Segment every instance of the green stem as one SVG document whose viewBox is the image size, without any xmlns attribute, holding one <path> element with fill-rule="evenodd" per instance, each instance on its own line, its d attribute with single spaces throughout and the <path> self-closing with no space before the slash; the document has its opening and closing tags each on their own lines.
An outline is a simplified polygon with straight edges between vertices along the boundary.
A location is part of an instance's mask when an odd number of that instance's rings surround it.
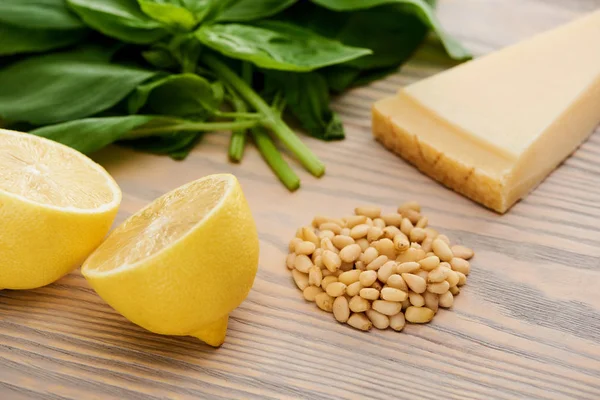
<svg viewBox="0 0 600 400">
<path fill-rule="evenodd" d="M 194 132 L 205 131 L 226 131 L 244 129 L 248 129 L 258 125 L 262 121 L 258 120 L 243 120 L 245 121 L 223 122 L 189 122 L 153 127 L 143 127 L 132 130 L 127 135 L 126 139 L 131 139 L 148 136 L 156 136 L 176 132 L 186 132 L 190 131 Z"/>
<path fill-rule="evenodd" d="M 239 129 L 237 130 L 232 130 L 229 148 L 229 156 L 232 161 L 236 162 L 240 162 L 243 157 L 243 153 L 244 153 L 247 135 L 246 134 L 246 129 Z M 234 95 L 232 98 L 232 102 L 234 107 L 237 112 L 241 113 L 245 113 L 247 110 L 247 106 L 245 102 L 238 97 Z"/>
<path fill-rule="evenodd" d="M 229 112 L 228 112 L 217 111 L 213 114 L 218 117 L 228 118 L 247 119 L 262 119 L 265 117 L 264 116 L 258 113 L 252 113 L 243 111 Z M 238 110 L 237 107 L 236 110 Z"/>
<path fill-rule="evenodd" d="M 251 130 L 251 135 L 259 151 L 267 163 L 283 184 L 291 191 L 297 190 L 300 186 L 300 179 L 284 159 L 266 131 L 261 127 L 256 127 Z"/>
<path fill-rule="evenodd" d="M 279 115 L 239 76 L 215 56 L 209 53 L 204 53 L 201 57 L 202 61 L 215 72 L 220 79 L 236 89 L 241 96 L 252 106 L 258 111 L 263 114 L 265 118 L 261 124 L 270 129 L 274 134 L 298 159 L 306 169 L 314 175 L 318 177 L 323 175 L 325 171 L 325 166 L 316 156 L 298 137 L 283 121 Z"/>
</svg>

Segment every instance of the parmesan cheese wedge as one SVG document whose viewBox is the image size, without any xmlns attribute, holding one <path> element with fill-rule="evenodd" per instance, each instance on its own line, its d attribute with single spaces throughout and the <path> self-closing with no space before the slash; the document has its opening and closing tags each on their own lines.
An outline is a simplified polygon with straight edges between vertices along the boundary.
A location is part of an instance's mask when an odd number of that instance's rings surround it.
<svg viewBox="0 0 600 400">
<path fill-rule="evenodd" d="M 535 187 L 589 136 L 600 121 L 600 10 L 573 22 L 499 51 L 459 66 L 401 89 L 397 95 L 377 102 L 373 108 L 373 134 L 377 139 L 428 175 L 458 192 L 502 214 Z"/>
</svg>

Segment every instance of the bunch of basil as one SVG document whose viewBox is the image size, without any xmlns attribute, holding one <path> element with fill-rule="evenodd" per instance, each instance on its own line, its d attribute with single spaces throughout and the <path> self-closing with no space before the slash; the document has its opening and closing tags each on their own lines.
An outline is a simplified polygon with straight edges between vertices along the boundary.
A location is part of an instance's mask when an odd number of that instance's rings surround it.
<svg viewBox="0 0 600 400">
<path fill-rule="evenodd" d="M 240 162 L 248 135 L 282 182 L 291 190 L 299 188 L 299 179 L 279 153 L 274 141 L 281 142 L 315 177 L 324 174 L 324 166 L 281 118 L 284 111 L 296 118 L 307 133 L 323 140 L 343 139 L 344 131 L 340 119 L 329 107 L 330 91 L 339 92 L 351 86 L 366 83 L 393 71 L 409 57 L 431 30 L 435 31 L 450 56 L 456 59 L 469 58 L 468 52 L 441 30 L 433 12 L 433 0 L 0 0 L 0 124 L 58 141 L 86 153 L 94 152 L 116 141 L 140 149 L 184 159 L 205 131 L 232 131 L 229 158 Z"/>
</svg>

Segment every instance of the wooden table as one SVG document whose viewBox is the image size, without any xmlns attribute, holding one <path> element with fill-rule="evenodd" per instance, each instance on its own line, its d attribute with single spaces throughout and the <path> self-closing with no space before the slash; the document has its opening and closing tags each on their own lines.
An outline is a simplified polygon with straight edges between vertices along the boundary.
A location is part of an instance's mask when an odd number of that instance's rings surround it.
<svg viewBox="0 0 600 400">
<path fill-rule="evenodd" d="M 600 399 L 600 170 L 600 132 L 595 134 L 532 194 L 501 217 L 436 184 L 374 142 L 370 135 L 370 103 L 403 85 L 433 73 L 448 65 L 423 56 L 406 66 L 402 73 L 365 88 L 357 89 L 337 99 L 335 108 L 343 114 L 348 134 L 347 141 L 331 144 L 305 139 L 328 165 L 327 175 L 319 181 L 303 173 L 303 189 L 291 195 L 276 180 L 253 148 L 239 167 L 226 162 L 227 135 L 210 134 L 185 163 L 113 147 L 95 157 L 112 173 L 125 192 L 118 223 L 160 194 L 206 174 L 228 171 L 238 175 L 256 217 L 261 239 L 261 263 L 255 285 L 247 300 L 232 315 L 227 341 L 220 349 L 213 349 L 192 338 L 165 337 L 149 333 L 127 321 L 103 303 L 77 271 L 50 286 L 38 290 L 0 292 L 0 399 L 143 399 L 180 398 L 443 399 L 537 398 L 544 399 Z M 451 311 L 441 311 L 429 326 L 407 326 L 402 334 L 391 331 L 360 332 L 338 323 L 302 298 L 284 265 L 287 243 L 298 226 L 308 223 L 315 214 L 338 215 L 349 213 L 356 205 L 373 203 L 392 209 L 405 199 L 418 199 L 437 228 L 477 251 L 470 279 Z M 440 0 L 439 13 L 448 29 L 479 55 L 599 8 L 600 0 Z"/>
</svg>

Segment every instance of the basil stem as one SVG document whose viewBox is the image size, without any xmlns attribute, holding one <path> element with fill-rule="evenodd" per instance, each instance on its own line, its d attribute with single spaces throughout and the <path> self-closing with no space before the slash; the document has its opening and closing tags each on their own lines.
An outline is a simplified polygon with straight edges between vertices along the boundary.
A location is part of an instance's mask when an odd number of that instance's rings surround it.
<svg viewBox="0 0 600 400">
<path fill-rule="evenodd" d="M 261 127 L 256 127 L 250 130 L 252 138 L 259 151 L 264 159 L 283 184 L 291 191 L 297 190 L 300 186 L 300 179 L 289 165 L 283 158 L 280 152 L 276 147 L 268 133 Z"/>
<path fill-rule="evenodd" d="M 139 137 L 154 136 L 176 132 L 199 131 L 225 131 L 243 129 L 248 129 L 257 125 L 262 121 L 258 120 L 242 120 L 244 121 L 222 122 L 184 122 L 171 125 L 142 127 L 130 131 L 124 139 L 131 139 Z"/>
<path fill-rule="evenodd" d="M 246 141 L 246 129 L 239 129 L 237 130 L 232 130 L 230 142 L 229 147 L 229 157 L 232 161 L 236 162 L 240 162 L 243 157 Z M 236 95 L 233 95 L 231 101 L 236 111 L 240 113 L 245 113 L 247 110 L 247 106 L 244 100 L 243 100 Z"/>
</svg>

